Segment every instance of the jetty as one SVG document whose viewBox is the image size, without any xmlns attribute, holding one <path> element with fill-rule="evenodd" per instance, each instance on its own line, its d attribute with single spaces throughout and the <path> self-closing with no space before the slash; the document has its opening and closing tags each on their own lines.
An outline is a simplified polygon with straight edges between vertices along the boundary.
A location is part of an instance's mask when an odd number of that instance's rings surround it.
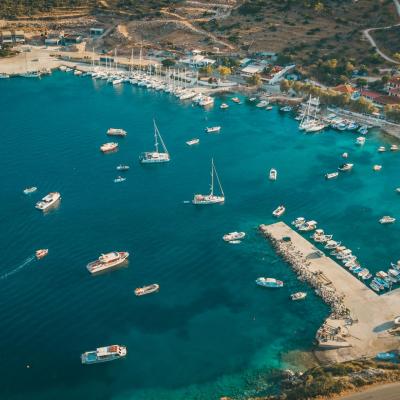
<svg viewBox="0 0 400 400">
<path fill-rule="evenodd" d="M 320 362 L 326 364 L 373 357 L 379 352 L 384 352 L 399 349 L 400 345 L 400 333 L 396 330 L 394 319 L 400 315 L 400 289 L 394 290 L 383 295 L 378 295 L 344 268 L 317 248 L 310 242 L 283 222 L 279 222 L 269 225 L 260 225 L 260 230 L 271 243 L 279 255 L 292 266 L 300 279 L 308 282 L 331 308 L 331 313 L 316 334 L 317 346 L 314 353 Z"/>
</svg>

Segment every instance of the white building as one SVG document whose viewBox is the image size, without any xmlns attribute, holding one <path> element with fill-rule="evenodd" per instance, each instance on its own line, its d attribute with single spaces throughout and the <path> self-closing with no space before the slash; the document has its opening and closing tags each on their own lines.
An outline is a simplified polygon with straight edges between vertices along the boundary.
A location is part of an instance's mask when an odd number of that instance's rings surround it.
<svg viewBox="0 0 400 400">
<path fill-rule="evenodd" d="M 217 60 L 210 59 L 200 54 L 195 54 L 186 58 L 182 59 L 179 60 L 180 63 L 189 65 L 189 66 L 197 68 L 209 65 L 213 65 L 216 61 Z M 191 52 L 194 53 L 195 51 Z"/>
</svg>

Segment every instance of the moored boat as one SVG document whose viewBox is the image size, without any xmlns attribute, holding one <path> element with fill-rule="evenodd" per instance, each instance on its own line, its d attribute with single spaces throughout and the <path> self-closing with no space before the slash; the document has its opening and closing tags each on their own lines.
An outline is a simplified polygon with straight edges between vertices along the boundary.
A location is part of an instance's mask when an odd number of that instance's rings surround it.
<svg viewBox="0 0 400 400">
<path fill-rule="evenodd" d="M 270 278 L 260 277 L 256 279 L 256 284 L 263 287 L 272 288 L 280 288 L 284 286 L 284 285 L 283 281 L 278 280 L 274 278 Z"/>
<path fill-rule="evenodd" d="M 277 217 L 277 218 L 284 214 L 286 210 L 284 206 L 282 205 L 279 206 L 274 210 L 272 214 L 273 214 L 273 216 Z"/>
<path fill-rule="evenodd" d="M 45 211 L 55 205 L 61 198 L 61 196 L 59 192 L 51 192 L 40 200 L 40 201 L 36 203 L 35 208 L 36 208 L 42 211 Z"/>
<path fill-rule="evenodd" d="M 206 133 L 219 133 L 221 129 L 221 127 L 219 126 L 216 126 L 212 127 L 206 127 L 205 130 Z"/>
<path fill-rule="evenodd" d="M 360 145 L 364 145 L 366 140 L 366 138 L 362 136 L 360 137 L 358 137 L 356 141 L 357 144 Z"/>
<path fill-rule="evenodd" d="M 130 169 L 129 165 L 125 165 L 121 164 L 117 166 L 116 169 L 120 171 L 126 171 Z"/>
<path fill-rule="evenodd" d="M 114 183 L 120 183 L 126 181 L 126 178 L 121 176 L 118 176 L 118 177 L 114 179 Z"/>
<path fill-rule="evenodd" d="M 225 103 L 222 103 L 220 106 L 221 109 L 225 109 L 229 108 L 229 105 Z"/>
<path fill-rule="evenodd" d="M 294 293 L 290 295 L 291 299 L 291 300 L 295 301 L 302 300 L 306 298 L 307 294 L 306 292 L 298 292 Z"/>
<path fill-rule="evenodd" d="M 333 173 L 329 173 L 325 174 L 325 179 L 329 180 L 332 179 L 337 178 L 339 174 L 338 172 L 331 172 Z"/>
<path fill-rule="evenodd" d="M 37 191 L 37 187 L 29 187 L 25 189 L 24 188 L 23 193 L 27 195 L 33 193 Z"/>
<path fill-rule="evenodd" d="M 279 111 L 284 112 L 290 112 L 292 111 L 292 107 L 290 106 L 283 106 L 285 107 L 281 107 L 279 110 Z"/>
<path fill-rule="evenodd" d="M 119 146 L 118 143 L 114 142 L 104 143 L 100 148 L 100 150 L 104 153 L 115 151 L 118 147 Z"/>
<path fill-rule="evenodd" d="M 386 152 L 386 147 L 385 146 L 381 146 L 378 148 L 378 152 Z"/>
<path fill-rule="evenodd" d="M 348 171 L 349 171 L 353 168 L 354 164 L 349 163 L 345 163 L 345 164 L 340 165 L 338 169 L 343 172 Z"/>
<path fill-rule="evenodd" d="M 156 292 L 158 292 L 160 287 L 159 284 L 152 284 L 142 287 L 136 288 L 135 291 L 134 290 L 136 296 L 141 296 L 149 294 Z"/>
<path fill-rule="evenodd" d="M 81 360 L 82 364 L 92 364 L 111 361 L 119 359 L 125 357 L 127 354 L 127 349 L 125 346 L 117 345 L 112 345 L 110 346 L 102 347 L 98 348 L 94 351 L 90 351 L 86 352 L 81 355 Z"/>
<path fill-rule="evenodd" d="M 119 252 L 115 251 L 110 253 L 102 254 L 96 261 L 90 262 L 87 266 L 88 271 L 93 274 L 118 266 L 122 264 L 127 260 L 129 256 L 129 252 Z"/>
<path fill-rule="evenodd" d="M 382 168 L 382 166 L 380 165 L 374 165 L 373 168 L 374 171 L 380 171 Z"/>
<path fill-rule="evenodd" d="M 236 103 L 240 104 L 241 102 L 239 98 L 237 97 L 233 97 L 231 100 Z"/>
<path fill-rule="evenodd" d="M 193 138 L 195 139 L 192 139 L 186 142 L 186 144 L 190 146 L 198 144 L 200 141 L 201 140 L 197 138 Z"/>
<path fill-rule="evenodd" d="M 277 180 L 277 174 L 278 174 L 276 169 L 272 168 L 271 167 L 269 174 L 269 179 L 271 180 L 275 180 L 273 181 Z"/>
<path fill-rule="evenodd" d="M 118 128 L 109 128 L 107 131 L 107 135 L 112 136 L 126 136 L 127 134 L 127 133 L 124 129 Z"/>
<path fill-rule="evenodd" d="M 238 232 L 234 231 L 236 232 L 231 232 L 223 236 L 223 240 L 226 242 L 229 242 L 243 239 L 245 236 L 246 235 L 245 232 Z"/>
<path fill-rule="evenodd" d="M 151 152 L 145 152 L 141 154 L 140 159 L 140 163 L 162 163 L 170 161 L 170 156 L 168 151 L 163 140 L 154 119 L 153 119 L 154 129 L 155 151 Z M 163 151 L 159 153 L 159 144 L 158 140 L 159 140 Z"/>
<path fill-rule="evenodd" d="M 389 216 L 384 216 L 379 220 L 380 224 L 387 224 L 394 223 L 396 220 L 396 218 Z"/>
<path fill-rule="evenodd" d="M 393 144 L 392 146 L 391 144 L 390 150 L 393 151 L 398 151 L 399 149 L 398 145 Z"/>
<path fill-rule="evenodd" d="M 301 231 L 311 231 L 317 228 L 317 222 L 313 220 L 310 221 L 307 221 L 302 225 L 298 228 Z"/>
</svg>

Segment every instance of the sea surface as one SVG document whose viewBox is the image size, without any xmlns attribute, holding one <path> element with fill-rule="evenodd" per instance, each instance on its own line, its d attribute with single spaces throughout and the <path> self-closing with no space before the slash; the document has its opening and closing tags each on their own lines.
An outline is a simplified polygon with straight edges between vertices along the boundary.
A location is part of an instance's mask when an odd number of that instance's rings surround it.
<svg viewBox="0 0 400 400">
<path fill-rule="evenodd" d="M 273 382 L 270 370 L 299 367 L 296 361 L 311 349 L 315 332 L 330 310 L 275 254 L 268 242 L 256 231 L 259 224 L 275 222 L 271 212 L 282 203 L 288 208 L 282 220 L 289 223 L 297 216 L 318 220 L 319 226 L 352 249 L 372 272 L 388 268 L 391 261 L 399 259 L 400 224 L 381 226 L 377 220 L 385 214 L 400 218 L 400 196 L 394 192 L 400 184 L 400 153 L 377 154 L 377 146 L 393 143 L 376 131 L 369 134 L 365 147 L 355 146 L 355 133 L 328 130 L 321 134 L 307 135 L 300 133 L 291 115 L 259 109 L 249 103 L 235 104 L 227 97 L 217 98 L 215 107 L 208 111 L 181 101 L 170 95 L 128 85 L 113 87 L 105 82 L 58 72 L 41 80 L 18 78 L 0 81 L 0 157 L 1 163 L 0 262 L 0 353 L 1 399 L 58 400 L 82 399 L 149 400 L 212 400 L 224 395 L 240 398 L 268 391 Z M 100 276 L 90 276 L 85 265 L 106 251 L 123 250 L 131 252 L 129 266 Z M 208 193 L 210 181 L 210 163 L 213 156 L 226 197 L 225 205 L 198 207 L 185 203 L 196 193 Z M 128 358 L 115 362 L 86 366 L 80 364 L 80 353 L 113 343 L 128 345 Z M 139 153 L 153 149 L 153 117 L 171 154 L 171 163 L 145 166 L 138 164 Z M 105 134 L 109 126 L 127 129 L 128 137 L 119 139 L 119 152 L 103 155 L 98 146 L 110 140 Z M 45 214 L 34 208 L 35 202 L 51 191 L 59 191 L 63 197 L 59 208 Z M 324 173 L 336 171 L 346 150 L 355 169 L 331 181 L 324 180 Z M 274 277 L 286 282 L 281 290 L 264 290 L 253 283 L 258 276 Z M 235 230 L 248 233 L 240 246 L 223 243 L 222 235 Z M 136 287 L 159 282 L 160 293 L 137 298 L 133 292 Z M 131 166 L 123 183 L 115 184 L 116 166 L 122 162 Z M 288 295 L 299 290 L 309 293 L 305 302 L 291 302 Z M 37 262 L 33 256 L 38 248 L 49 248 L 49 256 Z M 221 134 L 205 134 L 205 126 L 222 125 Z M 278 181 L 268 181 L 269 168 L 278 168 Z M 21 190 L 34 184 L 39 191 L 26 197 Z M 184 142 L 197 136 L 201 144 L 189 147 Z M 218 108 L 222 100 L 230 104 L 228 111 Z M 373 164 L 383 164 L 381 172 L 372 171 Z"/>
</svg>

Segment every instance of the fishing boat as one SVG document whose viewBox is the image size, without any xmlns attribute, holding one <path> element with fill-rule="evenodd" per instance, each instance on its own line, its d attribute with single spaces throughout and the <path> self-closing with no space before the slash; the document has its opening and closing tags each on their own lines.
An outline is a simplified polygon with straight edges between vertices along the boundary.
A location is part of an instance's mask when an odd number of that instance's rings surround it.
<svg viewBox="0 0 400 400">
<path fill-rule="evenodd" d="M 353 168 L 354 164 L 349 163 L 345 163 L 345 164 L 340 165 L 338 169 L 340 170 L 338 171 L 346 172 L 344 171 L 349 171 Z"/>
<path fill-rule="evenodd" d="M 271 167 L 269 174 L 269 179 L 274 181 L 277 180 L 277 176 L 278 174 L 276 169 L 272 168 Z"/>
<path fill-rule="evenodd" d="M 158 292 L 160 287 L 158 284 L 152 284 L 150 285 L 138 288 L 136 288 L 134 292 L 136 296 L 141 296 L 153 293 Z"/>
<path fill-rule="evenodd" d="M 26 195 L 33 193 L 37 191 L 37 187 L 29 187 L 25 189 L 24 188 L 23 193 Z"/>
<path fill-rule="evenodd" d="M 303 217 L 299 217 L 297 218 L 293 221 L 292 222 L 291 224 L 295 226 L 297 228 L 298 228 L 303 225 L 306 221 L 307 220 Z"/>
<path fill-rule="evenodd" d="M 285 209 L 286 210 L 284 206 L 282 205 L 279 206 L 272 212 L 273 216 L 277 217 L 278 218 L 285 213 Z"/>
<path fill-rule="evenodd" d="M 127 133 L 124 129 L 118 128 L 109 128 L 107 131 L 107 135 L 112 136 L 126 136 L 127 134 Z"/>
<path fill-rule="evenodd" d="M 284 112 L 290 112 L 292 111 L 292 107 L 288 105 L 287 106 L 281 107 L 279 110 L 279 111 Z"/>
<path fill-rule="evenodd" d="M 101 146 L 100 149 L 103 153 L 106 153 L 114 151 L 118 149 L 118 143 L 114 142 L 108 142 L 110 143 L 106 143 Z"/>
<path fill-rule="evenodd" d="M 256 284 L 263 287 L 272 288 L 280 288 L 284 286 L 284 285 L 283 281 L 278 280 L 274 278 L 270 278 L 260 277 L 255 280 Z"/>
<path fill-rule="evenodd" d="M 35 208 L 41 210 L 41 211 L 45 211 L 52 207 L 52 206 L 56 205 L 61 198 L 61 196 L 59 192 L 51 192 L 40 200 L 40 201 L 36 203 Z"/>
<path fill-rule="evenodd" d="M 237 97 L 233 97 L 231 100 L 236 103 L 239 104 L 241 103 L 240 99 Z"/>
<path fill-rule="evenodd" d="M 333 241 L 335 240 L 331 240 L 329 241 L 328 241 L 324 247 L 324 248 L 329 250 L 331 249 L 335 249 L 340 246 L 341 242 Z"/>
<path fill-rule="evenodd" d="M 224 203 L 225 199 L 224 193 L 214 163 L 213 158 L 211 161 L 211 177 L 210 194 L 205 195 L 201 194 L 195 194 L 191 204 L 199 205 L 214 204 L 219 204 Z M 222 195 L 218 196 L 214 194 L 214 175 L 215 175 L 220 189 L 221 194 Z"/>
<path fill-rule="evenodd" d="M 380 165 L 374 165 L 373 168 L 374 171 L 380 171 L 382 168 L 382 166 Z"/>
<path fill-rule="evenodd" d="M 311 231 L 317 228 L 317 222 L 313 220 L 305 222 L 302 226 L 299 227 L 300 232 L 301 231 Z"/>
<path fill-rule="evenodd" d="M 378 148 L 378 152 L 383 153 L 381 152 L 386 152 L 386 147 L 385 146 L 381 146 Z"/>
<path fill-rule="evenodd" d="M 155 152 L 144 152 L 140 157 L 140 163 L 155 163 L 170 162 L 170 156 L 162 138 L 154 119 L 153 121 L 154 127 Z M 163 151 L 159 153 L 159 145 L 158 138 L 159 140 Z"/>
<path fill-rule="evenodd" d="M 35 252 L 35 255 L 37 259 L 41 259 L 45 257 L 48 253 L 48 249 L 40 249 Z"/>
<path fill-rule="evenodd" d="M 399 149 L 398 145 L 393 144 L 392 146 L 391 144 L 390 150 L 393 151 L 398 151 Z"/>
<path fill-rule="evenodd" d="M 220 106 L 221 109 L 225 109 L 229 108 L 229 105 L 225 103 L 222 103 Z"/>
<path fill-rule="evenodd" d="M 121 164 L 117 166 L 116 169 L 120 171 L 126 171 L 130 169 L 131 168 L 127 165 L 125 165 Z"/>
<path fill-rule="evenodd" d="M 246 235 L 245 232 L 238 232 L 234 231 L 236 232 L 231 232 L 223 236 L 223 240 L 226 242 L 229 242 L 243 239 L 245 236 Z"/>
<path fill-rule="evenodd" d="M 360 138 L 359 136 L 356 140 L 356 144 L 360 145 L 364 145 L 366 140 L 366 138 L 362 136 Z"/>
<path fill-rule="evenodd" d="M 396 218 L 389 216 L 384 216 L 379 220 L 380 224 L 387 224 L 394 223 L 396 220 Z"/>
<path fill-rule="evenodd" d="M 270 101 L 263 100 L 256 104 L 256 107 L 261 108 L 268 106 L 269 102 Z"/>
<path fill-rule="evenodd" d="M 92 364 L 111 361 L 123 358 L 127 355 L 127 349 L 125 346 L 117 345 L 113 345 L 109 346 L 97 348 L 95 351 L 90 351 L 86 352 L 81 355 L 81 360 L 82 364 Z"/>
<path fill-rule="evenodd" d="M 206 133 L 219 133 L 221 129 L 221 127 L 219 126 L 216 126 L 212 127 L 206 127 L 205 130 Z"/>
<path fill-rule="evenodd" d="M 332 172 L 334 173 L 329 173 L 325 174 L 325 179 L 328 179 L 326 180 L 337 178 L 337 176 L 340 174 L 337 172 Z"/>
<path fill-rule="evenodd" d="M 190 146 L 198 144 L 200 141 L 201 140 L 197 138 L 193 138 L 195 139 L 192 139 L 186 142 L 186 144 Z"/>
<path fill-rule="evenodd" d="M 306 292 L 297 292 L 290 295 L 292 301 L 295 301 L 302 300 L 306 298 L 307 294 Z"/>
<path fill-rule="evenodd" d="M 87 266 L 88 271 L 92 274 L 106 270 L 112 268 L 119 266 L 127 260 L 129 256 L 129 252 L 119 252 L 115 251 L 110 253 L 102 254 L 95 262 L 90 262 Z"/>
<path fill-rule="evenodd" d="M 120 183 L 126 181 L 126 178 L 121 176 L 118 176 L 118 177 L 114 179 L 114 183 Z"/>
</svg>

